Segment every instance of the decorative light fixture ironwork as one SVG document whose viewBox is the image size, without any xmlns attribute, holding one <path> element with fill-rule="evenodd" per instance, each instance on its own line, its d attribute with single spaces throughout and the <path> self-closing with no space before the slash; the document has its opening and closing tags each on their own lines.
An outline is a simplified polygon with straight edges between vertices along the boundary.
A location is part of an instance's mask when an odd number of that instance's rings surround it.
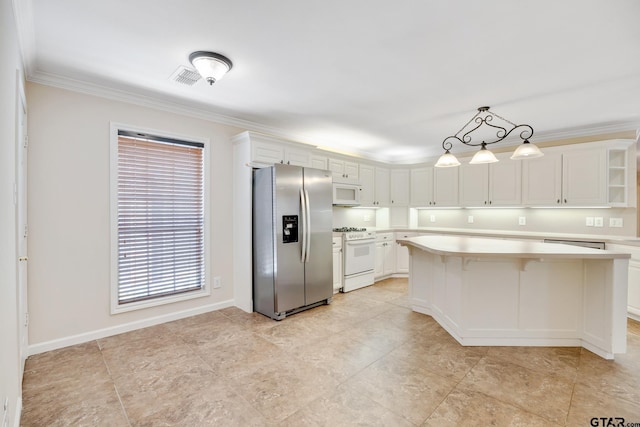
<svg viewBox="0 0 640 427">
<path fill-rule="evenodd" d="M 493 153 L 486 148 L 487 145 L 496 143 L 501 141 L 508 137 L 515 129 L 519 130 L 519 137 L 524 141 L 515 151 L 511 158 L 517 160 L 543 156 L 543 154 L 535 144 L 530 143 L 528 139 L 532 137 L 533 133 L 533 129 L 530 125 L 524 124 L 517 125 L 510 121 L 489 110 L 488 106 L 478 107 L 478 112 L 455 134 L 446 138 L 441 145 L 446 152 L 439 159 L 434 167 L 450 167 L 459 166 L 460 162 L 457 159 L 450 151 L 453 146 L 453 141 L 457 141 L 469 146 L 481 146 L 480 150 L 475 154 L 469 164 L 480 164 L 497 162 L 498 160 Z M 471 134 L 484 126 L 487 127 L 492 133 L 495 132 L 495 139 L 489 140 L 474 140 Z M 494 117 L 505 123 L 503 125 L 493 124 Z M 471 125 L 473 121 L 476 125 Z"/>
<path fill-rule="evenodd" d="M 190 54 L 189 59 L 192 64 L 198 71 L 203 78 L 211 85 L 223 77 L 233 66 L 232 62 L 226 57 L 217 53 L 205 51 L 197 51 Z"/>
</svg>

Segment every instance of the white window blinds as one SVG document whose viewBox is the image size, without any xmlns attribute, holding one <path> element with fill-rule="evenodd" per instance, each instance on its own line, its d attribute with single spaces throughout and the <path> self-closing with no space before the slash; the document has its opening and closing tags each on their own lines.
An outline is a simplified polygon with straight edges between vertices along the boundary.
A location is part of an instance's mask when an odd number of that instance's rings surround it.
<svg viewBox="0 0 640 427">
<path fill-rule="evenodd" d="M 203 144 L 172 140 L 164 138 L 118 131 L 117 172 L 118 281 L 118 305 L 202 289 L 205 283 L 204 272 L 204 187 Z"/>
</svg>

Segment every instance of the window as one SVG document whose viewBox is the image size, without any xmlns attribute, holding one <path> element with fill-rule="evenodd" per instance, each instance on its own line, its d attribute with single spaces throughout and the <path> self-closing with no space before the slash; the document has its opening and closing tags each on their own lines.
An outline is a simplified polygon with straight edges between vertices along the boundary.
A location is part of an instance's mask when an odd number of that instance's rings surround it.
<svg viewBox="0 0 640 427">
<path fill-rule="evenodd" d="M 187 141 L 117 128 L 116 143 L 112 150 L 112 222 L 114 229 L 112 236 L 113 255 L 112 313 L 194 297 L 206 294 L 205 217 L 204 199 L 205 191 L 204 143 Z"/>
</svg>

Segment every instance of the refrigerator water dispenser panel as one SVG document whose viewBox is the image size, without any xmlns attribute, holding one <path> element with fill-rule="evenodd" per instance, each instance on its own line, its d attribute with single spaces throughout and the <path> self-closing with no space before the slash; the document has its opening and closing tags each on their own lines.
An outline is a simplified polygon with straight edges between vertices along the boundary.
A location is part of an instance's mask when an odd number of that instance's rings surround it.
<svg viewBox="0 0 640 427">
<path fill-rule="evenodd" d="M 282 219 L 283 223 L 283 243 L 293 243 L 298 242 L 298 215 L 283 215 Z"/>
</svg>

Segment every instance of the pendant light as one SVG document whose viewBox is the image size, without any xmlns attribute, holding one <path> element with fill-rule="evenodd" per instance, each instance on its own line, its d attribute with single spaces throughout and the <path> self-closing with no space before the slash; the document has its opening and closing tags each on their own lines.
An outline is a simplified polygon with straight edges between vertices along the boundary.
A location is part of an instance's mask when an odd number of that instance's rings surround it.
<svg viewBox="0 0 640 427">
<path fill-rule="evenodd" d="M 516 160 L 533 158 L 542 156 L 543 154 L 538 147 L 531 143 L 527 140 L 533 135 L 533 128 L 529 125 L 525 124 L 517 125 L 510 121 L 490 111 L 488 106 L 478 107 L 478 112 L 455 134 L 446 138 L 443 142 L 442 146 L 445 152 L 438 160 L 434 167 L 451 167 L 460 165 L 460 163 L 450 151 L 453 146 L 453 142 L 456 141 L 469 146 L 480 146 L 480 150 L 475 154 L 469 164 L 480 164 L 497 162 L 498 160 L 492 152 L 485 147 L 489 144 L 493 144 L 501 141 L 508 137 L 514 130 L 519 129 L 519 137 L 524 141 L 516 150 L 510 159 Z M 482 127 L 487 128 L 496 135 L 494 140 L 474 140 L 473 133 Z M 494 118 L 501 120 L 500 124 L 494 123 Z"/>
<path fill-rule="evenodd" d="M 483 142 L 479 151 L 474 155 L 469 163 L 472 164 L 479 164 L 494 163 L 499 161 L 495 156 L 490 150 L 486 149 L 486 144 Z"/>
<path fill-rule="evenodd" d="M 510 158 L 514 160 L 530 159 L 540 157 L 544 155 L 540 149 L 536 145 L 531 143 L 525 139 L 523 143 L 515 150 L 513 154 Z"/>
<path fill-rule="evenodd" d="M 453 154 L 451 154 L 449 150 L 445 150 L 447 151 L 440 157 L 435 165 L 435 167 L 453 167 L 458 166 L 461 164 Z"/>
</svg>

